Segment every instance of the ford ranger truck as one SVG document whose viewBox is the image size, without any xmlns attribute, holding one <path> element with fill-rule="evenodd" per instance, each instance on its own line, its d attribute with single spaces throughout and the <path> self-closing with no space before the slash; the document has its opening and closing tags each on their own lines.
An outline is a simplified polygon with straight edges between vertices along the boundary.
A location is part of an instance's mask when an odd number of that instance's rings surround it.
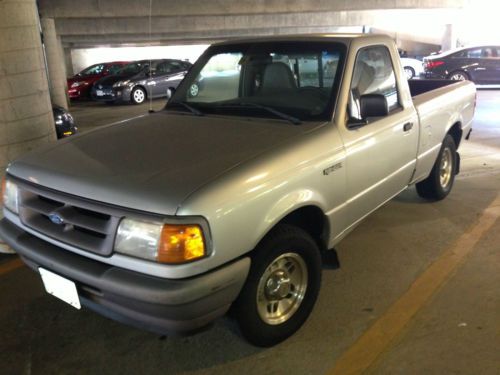
<svg viewBox="0 0 500 375">
<path fill-rule="evenodd" d="M 322 257 L 370 213 L 414 183 L 418 194 L 429 200 L 443 200 L 450 192 L 459 169 L 458 147 L 470 132 L 475 105 L 475 87 L 469 82 L 435 81 L 406 81 L 395 44 L 389 37 L 374 35 L 331 35 L 327 34 L 249 39 L 211 45 L 188 73 L 163 110 L 120 124 L 107 126 L 36 150 L 10 163 L 3 186 L 4 219 L 0 223 L 0 236 L 14 249 L 29 267 L 39 273 L 47 291 L 78 309 L 83 306 L 115 320 L 161 333 L 187 333 L 200 329 L 231 309 L 244 337 L 257 346 L 271 346 L 297 332 L 312 311 L 320 289 Z"/>
</svg>

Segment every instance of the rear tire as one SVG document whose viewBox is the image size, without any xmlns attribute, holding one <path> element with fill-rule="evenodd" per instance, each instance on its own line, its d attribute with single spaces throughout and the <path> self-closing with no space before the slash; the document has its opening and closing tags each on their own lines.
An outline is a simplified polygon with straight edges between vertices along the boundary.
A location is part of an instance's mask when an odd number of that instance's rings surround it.
<svg viewBox="0 0 500 375">
<path fill-rule="evenodd" d="M 457 164 L 456 145 L 451 135 L 447 134 L 443 142 L 438 156 L 429 176 L 424 180 L 416 184 L 417 193 L 423 198 L 433 200 L 442 200 L 449 194 L 453 186 L 454 181 L 457 168 Z"/>
<path fill-rule="evenodd" d="M 407 80 L 413 79 L 415 76 L 415 71 L 412 67 L 406 66 L 404 68 L 405 75 Z"/>
<path fill-rule="evenodd" d="M 320 252 L 316 243 L 309 234 L 297 227 L 289 225 L 280 225 L 267 236 L 256 249 L 252 259 L 252 263 L 248 278 L 239 296 L 234 305 L 234 314 L 244 337 L 255 346 L 267 347 L 277 344 L 294 334 L 302 325 L 310 314 L 317 298 L 321 282 L 321 261 Z"/>
<path fill-rule="evenodd" d="M 462 71 L 456 71 L 449 74 L 449 79 L 457 81 L 461 81 L 470 80 L 470 78 L 467 73 L 466 73 Z"/>
</svg>

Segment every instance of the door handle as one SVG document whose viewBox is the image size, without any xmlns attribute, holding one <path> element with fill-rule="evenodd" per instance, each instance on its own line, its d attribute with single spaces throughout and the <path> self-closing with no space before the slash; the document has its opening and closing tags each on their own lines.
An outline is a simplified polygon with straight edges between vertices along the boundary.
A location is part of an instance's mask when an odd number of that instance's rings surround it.
<svg viewBox="0 0 500 375">
<path fill-rule="evenodd" d="M 405 124 L 404 123 L 403 130 L 406 132 L 410 131 L 412 128 L 414 124 L 411 122 L 409 122 Z"/>
</svg>

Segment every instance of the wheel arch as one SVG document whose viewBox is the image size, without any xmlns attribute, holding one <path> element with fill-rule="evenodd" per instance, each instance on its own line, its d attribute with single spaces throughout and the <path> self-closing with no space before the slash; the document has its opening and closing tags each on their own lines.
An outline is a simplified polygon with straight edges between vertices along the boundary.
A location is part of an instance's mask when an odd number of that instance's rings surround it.
<svg viewBox="0 0 500 375">
<path fill-rule="evenodd" d="M 462 138 L 463 132 L 462 128 L 461 123 L 460 121 L 456 121 L 449 129 L 447 133 L 451 135 L 455 142 L 455 143 L 457 150 L 459 146 Z"/>
<path fill-rule="evenodd" d="M 328 249 L 328 240 L 330 231 L 329 220 L 322 209 L 318 205 L 310 203 L 295 208 L 284 214 L 271 225 L 269 227 L 259 242 L 261 242 L 278 226 L 282 224 L 288 224 L 299 228 L 303 230 L 311 236 L 317 244 L 319 249 L 323 251 Z"/>
</svg>

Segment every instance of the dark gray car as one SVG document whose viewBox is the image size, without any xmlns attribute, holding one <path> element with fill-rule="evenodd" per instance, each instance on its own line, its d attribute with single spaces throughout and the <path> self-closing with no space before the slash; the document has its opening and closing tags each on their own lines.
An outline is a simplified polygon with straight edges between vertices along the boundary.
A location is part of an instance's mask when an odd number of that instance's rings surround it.
<svg viewBox="0 0 500 375">
<path fill-rule="evenodd" d="M 158 98 L 167 96 L 167 92 L 169 88 L 176 88 L 192 64 L 186 61 L 167 59 L 162 59 L 160 60 L 143 60 L 131 63 L 126 66 L 115 75 L 105 77 L 95 82 L 93 87 L 91 96 L 95 100 L 107 102 L 116 102 L 118 101 L 131 102 L 135 104 L 141 104 L 148 98 Z"/>
<path fill-rule="evenodd" d="M 500 46 L 490 46 L 479 46 L 450 51 L 437 55 L 435 55 L 424 58 L 425 78 L 461 80 L 470 80 L 477 84 L 500 84 Z"/>
</svg>

